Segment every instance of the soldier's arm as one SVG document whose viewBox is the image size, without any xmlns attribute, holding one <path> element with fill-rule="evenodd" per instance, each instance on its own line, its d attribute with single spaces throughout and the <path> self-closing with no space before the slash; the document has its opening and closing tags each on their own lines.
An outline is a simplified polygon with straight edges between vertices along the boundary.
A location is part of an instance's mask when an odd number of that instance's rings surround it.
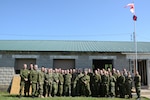
<svg viewBox="0 0 150 100">
<path fill-rule="evenodd" d="M 90 77 L 87 77 L 86 83 L 89 83 L 90 81 Z"/>
<path fill-rule="evenodd" d="M 101 84 L 102 78 L 101 80 L 101 75 L 99 81 Z"/>
<path fill-rule="evenodd" d="M 32 83 L 32 75 L 33 73 L 31 71 L 29 75 L 31 76 L 29 76 L 30 78 L 30 83 Z"/>
<path fill-rule="evenodd" d="M 41 76 L 40 72 L 39 71 L 38 74 L 38 80 L 37 80 L 40 84 Z"/>
<path fill-rule="evenodd" d="M 116 82 L 116 78 L 114 77 L 113 76 L 114 82 Z"/>
<path fill-rule="evenodd" d="M 48 82 L 48 78 L 46 74 L 44 76 L 44 80 L 47 84 Z"/>
<path fill-rule="evenodd" d="M 23 74 L 23 70 L 21 70 L 20 73 L 20 77 L 25 80 L 26 80 L 26 78 Z"/>
<path fill-rule="evenodd" d="M 23 78 L 24 78 L 23 74 L 23 70 L 21 70 L 20 73 L 20 77 Z"/>
<path fill-rule="evenodd" d="M 125 83 L 125 77 L 123 77 L 123 83 Z"/>
<path fill-rule="evenodd" d="M 110 78 L 111 77 L 107 76 L 108 80 L 108 85 L 110 82 Z"/>
</svg>

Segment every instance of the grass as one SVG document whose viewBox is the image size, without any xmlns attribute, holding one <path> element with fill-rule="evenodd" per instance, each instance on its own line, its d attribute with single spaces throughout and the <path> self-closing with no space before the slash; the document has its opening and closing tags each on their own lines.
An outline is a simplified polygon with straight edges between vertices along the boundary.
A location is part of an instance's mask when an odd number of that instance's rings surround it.
<svg viewBox="0 0 150 100">
<path fill-rule="evenodd" d="M 98 97 L 100 98 L 92 97 L 50 97 L 52 98 L 49 97 L 47 98 L 34 98 L 34 100 L 136 100 L 136 97 L 135 97 L 131 99 L 123 98 L 125 99 L 117 98 L 102 98 Z M 33 98 L 29 97 L 24 97 L 18 98 L 17 95 L 11 95 L 7 93 L 1 92 L 0 93 L 0 100 L 33 100 Z M 141 100 L 149 100 L 149 99 L 142 97 Z"/>
</svg>

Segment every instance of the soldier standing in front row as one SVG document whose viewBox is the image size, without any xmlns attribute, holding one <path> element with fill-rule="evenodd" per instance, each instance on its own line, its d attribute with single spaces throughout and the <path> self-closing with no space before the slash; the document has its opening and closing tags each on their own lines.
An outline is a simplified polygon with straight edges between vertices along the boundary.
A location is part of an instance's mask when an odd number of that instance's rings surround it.
<svg viewBox="0 0 150 100">
<path fill-rule="evenodd" d="M 92 87 L 94 88 L 93 91 L 94 89 L 93 93 L 94 91 L 93 96 L 99 97 L 97 96 L 101 94 L 99 94 L 100 90 L 101 77 L 97 70 L 94 71 L 93 80 L 94 81 L 93 84 L 94 86 Z"/>
<path fill-rule="evenodd" d="M 59 92 L 58 90 L 58 95 L 60 96 L 64 95 L 63 94 L 64 87 L 63 89 L 64 83 L 64 70 L 60 70 L 59 73 L 59 81 L 58 88 Z"/>
<path fill-rule="evenodd" d="M 137 97 L 138 98 L 140 98 L 141 86 L 141 77 L 138 72 L 137 70 L 135 73 L 134 80 L 135 86 Z"/>
<path fill-rule="evenodd" d="M 90 96 L 91 95 L 90 84 L 90 76 L 89 76 L 87 71 L 84 71 L 84 75 L 81 79 L 83 88 L 84 90 L 83 89 L 83 94 L 86 96 Z"/>
<path fill-rule="evenodd" d="M 73 69 L 72 72 L 71 85 L 71 92 L 72 90 L 71 94 L 73 97 L 76 96 L 76 88 L 74 84 L 75 82 L 75 78 L 76 80 L 77 74 L 76 69 Z"/>
<path fill-rule="evenodd" d="M 29 72 L 27 68 L 27 64 L 25 64 L 24 63 L 23 68 L 20 72 L 21 81 L 20 82 L 20 90 L 19 93 L 21 98 L 22 94 L 22 91 L 24 87 L 24 94 L 26 97 L 26 92 L 28 92 L 27 88 L 28 90 L 27 84 L 28 86 L 28 76 Z"/>
<path fill-rule="evenodd" d="M 69 70 L 66 70 L 66 74 L 64 76 L 64 95 L 67 96 L 71 96 L 71 80 L 72 76 L 69 72 Z"/>
<path fill-rule="evenodd" d="M 53 87 L 52 85 L 53 89 L 53 96 L 56 96 L 58 91 L 59 76 L 58 69 L 55 69 L 53 75 Z"/>
<path fill-rule="evenodd" d="M 110 71 L 109 76 L 109 88 L 110 96 L 113 97 L 115 96 L 115 87 L 116 79 L 112 74 Z"/>
<path fill-rule="evenodd" d="M 32 97 L 35 98 L 33 97 L 37 96 L 37 88 L 38 78 L 38 74 L 39 74 L 37 70 L 38 69 L 38 65 L 34 65 L 34 69 L 30 74 L 30 82 L 32 85 Z"/>
<path fill-rule="evenodd" d="M 132 92 L 131 94 L 132 84 L 132 78 L 130 72 L 127 72 L 127 76 L 125 82 L 126 94 L 127 92 L 128 98 L 132 98 Z"/>
<path fill-rule="evenodd" d="M 101 95 L 103 97 L 108 97 L 109 85 L 109 76 L 107 74 L 106 70 L 103 69 L 103 76 L 102 74 L 101 79 L 102 85 L 101 83 L 103 93 L 102 91 Z"/>
<path fill-rule="evenodd" d="M 53 76 L 52 69 L 47 69 L 47 73 L 45 75 L 45 90 L 46 94 L 45 92 L 45 97 L 49 97 L 47 96 L 51 97 L 52 93 L 52 88 L 53 80 Z"/>
<path fill-rule="evenodd" d="M 121 70 L 120 75 L 118 78 L 118 82 L 117 80 L 119 88 L 120 98 L 125 98 L 125 76 L 124 76 L 122 71 Z"/>
<path fill-rule="evenodd" d="M 30 79 L 30 74 L 33 70 L 33 65 L 34 64 L 30 63 L 29 67 L 28 71 L 29 69 L 28 79 L 28 83 L 27 87 L 28 95 L 29 97 L 30 92 L 31 88 L 30 90 L 31 86 Z"/>
<path fill-rule="evenodd" d="M 83 76 L 82 70 L 80 69 L 78 70 L 78 74 L 76 78 L 75 79 L 73 88 L 74 87 L 76 91 L 76 96 L 82 96 L 80 95 L 84 92 L 82 92 L 83 89 L 81 79 Z"/>
<path fill-rule="evenodd" d="M 44 98 L 43 93 L 44 89 L 43 91 L 45 77 L 45 67 L 43 65 L 41 68 L 41 72 L 39 72 L 38 76 L 39 90 L 39 97 Z"/>
</svg>

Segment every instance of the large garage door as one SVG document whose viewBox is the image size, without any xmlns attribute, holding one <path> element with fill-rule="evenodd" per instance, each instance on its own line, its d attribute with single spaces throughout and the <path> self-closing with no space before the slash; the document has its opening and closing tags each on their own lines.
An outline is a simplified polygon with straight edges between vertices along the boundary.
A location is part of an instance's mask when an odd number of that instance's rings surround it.
<svg viewBox="0 0 150 100">
<path fill-rule="evenodd" d="M 15 73 L 18 74 L 19 74 L 21 69 L 23 68 L 23 64 L 27 64 L 29 67 L 30 63 L 36 64 L 34 63 L 36 63 L 36 59 L 16 59 L 15 62 Z"/>
<path fill-rule="evenodd" d="M 53 64 L 54 68 L 68 69 L 72 69 L 75 68 L 75 59 L 54 59 Z"/>
<path fill-rule="evenodd" d="M 93 70 L 98 69 L 106 69 L 107 71 L 108 68 L 112 69 L 113 67 L 113 60 L 106 60 L 108 59 L 105 60 L 101 59 L 103 60 L 99 59 L 93 59 L 93 68 L 94 66 Z"/>
<path fill-rule="evenodd" d="M 138 69 L 139 73 L 141 76 L 141 82 L 142 80 L 141 84 L 144 86 L 148 85 L 147 84 L 147 69 L 146 64 L 147 66 L 146 61 L 147 60 L 138 60 Z"/>
</svg>

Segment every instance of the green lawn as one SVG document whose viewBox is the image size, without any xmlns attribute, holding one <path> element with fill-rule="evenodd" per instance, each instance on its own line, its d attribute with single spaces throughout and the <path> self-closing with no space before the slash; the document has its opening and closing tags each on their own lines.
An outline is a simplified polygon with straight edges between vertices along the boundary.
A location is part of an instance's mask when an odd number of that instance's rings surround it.
<svg viewBox="0 0 150 100">
<path fill-rule="evenodd" d="M 34 100 L 136 100 L 136 98 L 135 97 L 131 99 L 127 99 L 115 98 L 102 98 L 88 97 L 50 97 L 52 98 L 49 97 L 47 98 L 34 98 Z M 33 98 L 29 97 L 24 97 L 18 98 L 17 95 L 10 95 L 7 93 L 0 93 L 0 100 L 33 100 Z M 149 100 L 149 99 L 142 97 L 141 100 Z"/>
</svg>

